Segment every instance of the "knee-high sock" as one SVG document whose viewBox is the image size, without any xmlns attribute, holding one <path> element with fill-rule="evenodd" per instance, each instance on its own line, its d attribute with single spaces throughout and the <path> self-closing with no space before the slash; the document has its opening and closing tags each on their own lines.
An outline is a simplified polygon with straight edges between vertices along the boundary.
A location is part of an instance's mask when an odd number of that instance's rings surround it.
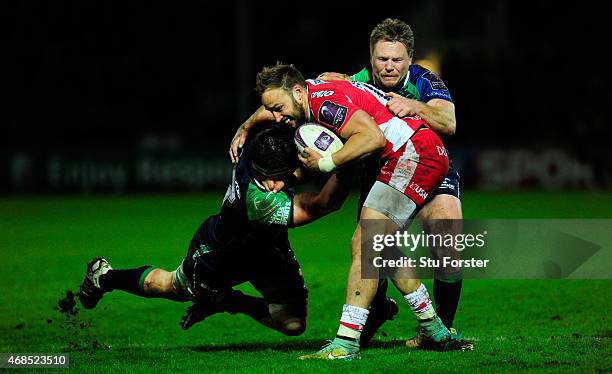
<svg viewBox="0 0 612 374">
<path fill-rule="evenodd" d="M 433 291 L 437 314 L 441 319 L 446 327 L 450 329 L 454 321 L 455 315 L 458 308 L 462 285 L 462 279 L 455 282 L 450 282 L 434 279 Z"/>
<path fill-rule="evenodd" d="M 154 268 L 150 265 L 147 265 L 138 268 L 121 270 L 112 269 L 100 276 L 100 287 L 106 292 L 112 291 L 118 289 L 138 296 L 149 297 L 145 292 L 143 287 L 145 278 Z"/>
</svg>

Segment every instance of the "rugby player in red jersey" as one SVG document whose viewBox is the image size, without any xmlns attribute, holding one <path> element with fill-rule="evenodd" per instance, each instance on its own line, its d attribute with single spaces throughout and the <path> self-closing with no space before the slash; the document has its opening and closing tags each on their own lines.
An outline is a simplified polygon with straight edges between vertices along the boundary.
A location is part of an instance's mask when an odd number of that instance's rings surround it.
<svg viewBox="0 0 612 374">
<path fill-rule="evenodd" d="M 382 222 L 386 233 L 393 233 L 405 227 L 423 205 L 428 196 L 442 182 L 448 171 L 448 158 L 440 139 L 424 120 L 417 116 L 400 118 L 389 112 L 386 106 L 389 98 L 381 91 L 368 84 L 339 81 L 305 80 L 300 72 L 292 65 L 277 64 L 271 67 L 266 67 L 258 74 L 256 89 L 260 93 L 263 106 L 250 119 L 253 123 L 271 116 L 275 121 L 295 127 L 307 121 L 314 122 L 327 127 L 345 140 L 344 147 L 333 154 L 323 157 L 307 148 L 305 157 L 299 157 L 306 168 L 326 173 L 335 171 L 339 167 L 368 156 L 376 157 L 381 161 L 378 175 L 363 205 L 359 222 L 351 242 L 351 264 L 347 283 L 346 302 L 344 306 L 337 335 L 333 341 L 314 354 L 300 357 L 305 359 L 312 358 L 353 360 L 360 357 L 359 340 L 369 313 L 369 307 L 377 291 L 378 279 L 363 279 L 361 275 L 361 250 L 363 222 L 368 220 Z M 425 340 L 442 349 L 465 349 L 461 344 L 450 344 L 452 336 L 435 312 L 425 287 L 412 272 L 411 277 L 394 277 L 393 281 L 416 316 Z"/>
</svg>

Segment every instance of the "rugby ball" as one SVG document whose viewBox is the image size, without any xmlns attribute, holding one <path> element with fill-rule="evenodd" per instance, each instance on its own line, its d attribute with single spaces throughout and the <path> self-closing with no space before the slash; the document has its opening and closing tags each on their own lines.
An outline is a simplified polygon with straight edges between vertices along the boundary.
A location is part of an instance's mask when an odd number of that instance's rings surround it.
<svg viewBox="0 0 612 374">
<path fill-rule="evenodd" d="M 316 151 L 323 157 L 335 153 L 343 147 L 343 144 L 340 138 L 330 130 L 323 126 L 312 123 L 307 123 L 297 128 L 294 138 L 298 152 L 303 155 L 304 148 L 308 147 Z"/>
</svg>

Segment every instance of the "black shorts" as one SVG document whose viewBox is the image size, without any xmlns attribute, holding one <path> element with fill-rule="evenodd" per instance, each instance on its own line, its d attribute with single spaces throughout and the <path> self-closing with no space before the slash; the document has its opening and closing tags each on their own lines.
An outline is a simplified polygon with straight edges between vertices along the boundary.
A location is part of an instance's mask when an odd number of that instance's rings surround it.
<svg viewBox="0 0 612 374">
<path fill-rule="evenodd" d="M 454 196 L 459 199 L 460 197 L 460 176 L 458 172 L 454 167 L 453 162 L 449 159 L 449 169 L 447 175 L 442 182 L 438 187 L 433 194 L 433 196 L 445 194 Z"/>
<path fill-rule="evenodd" d="M 305 315 L 308 295 L 301 269 L 292 249 L 286 234 L 271 241 L 257 241 L 247 240 L 218 249 L 210 249 L 203 241 L 202 231 L 206 228 L 203 224 L 193 237 L 186 256 L 179 268 L 182 272 L 189 285 L 190 293 L 197 295 L 199 291 L 210 292 L 224 292 L 238 285 L 249 281 L 268 303 L 287 305 L 296 313 Z"/>
</svg>

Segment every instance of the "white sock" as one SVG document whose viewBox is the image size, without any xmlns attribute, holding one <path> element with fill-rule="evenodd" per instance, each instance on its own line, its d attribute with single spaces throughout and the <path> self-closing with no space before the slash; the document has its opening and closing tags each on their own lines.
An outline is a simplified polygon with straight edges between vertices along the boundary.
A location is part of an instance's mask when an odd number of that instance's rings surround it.
<svg viewBox="0 0 612 374">
<path fill-rule="evenodd" d="M 362 331 L 368 317 L 369 311 L 368 309 L 361 308 L 356 306 L 345 304 L 343 310 L 337 335 L 348 337 L 359 340 Z"/>
<path fill-rule="evenodd" d="M 405 301 L 409 305 L 411 309 L 415 314 L 418 320 L 429 319 L 435 318 L 436 314 L 435 309 L 433 308 L 431 300 L 427 290 L 425 286 L 421 283 L 417 290 L 404 296 Z"/>
</svg>

